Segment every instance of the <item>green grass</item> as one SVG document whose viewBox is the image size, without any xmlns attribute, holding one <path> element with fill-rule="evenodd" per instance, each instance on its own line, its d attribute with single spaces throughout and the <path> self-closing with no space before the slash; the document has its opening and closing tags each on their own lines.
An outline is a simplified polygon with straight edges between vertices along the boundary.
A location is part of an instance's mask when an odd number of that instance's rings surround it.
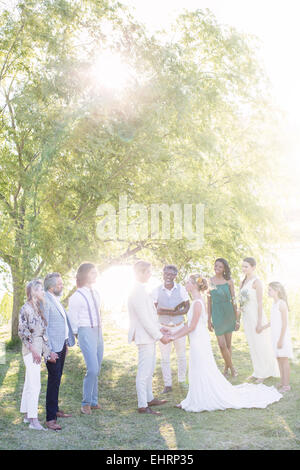
<svg viewBox="0 0 300 470">
<path fill-rule="evenodd" d="M 72 418 L 58 421 L 64 427 L 60 433 L 49 431 L 45 433 L 31 430 L 23 422 L 19 410 L 25 371 L 21 353 L 7 348 L 5 364 L 0 365 L 0 449 L 108 449 L 112 450 L 139 449 L 161 450 L 166 449 L 300 449 L 300 358 L 299 325 L 295 327 L 293 341 L 295 357 L 291 365 L 291 381 L 292 391 L 285 395 L 283 399 L 263 410 L 256 409 L 232 410 L 198 413 L 189 413 L 177 409 L 173 406 L 185 397 L 186 392 L 177 385 L 174 352 L 172 357 L 174 382 L 174 391 L 168 395 L 168 404 L 161 407 L 162 416 L 138 415 L 135 382 L 137 352 L 135 345 L 127 345 L 127 332 L 118 330 L 110 321 L 108 314 L 104 319 L 104 336 L 105 348 L 103 365 L 99 381 L 100 403 L 104 410 L 93 412 L 92 416 L 80 415 L 80 408 L 83 377 L 85 373 L 85 365 L 78 345 L 71 348 L 66 361 L 60 393 L 60 407 L 66 411 L 74 413 Z M 234 385 L 243 382 L 252 371 L 248 348 L 243 331 L 233 334 L 233 361 L 239 372 L 239 377 L 231 380 Z M 42 422 L 45 420 L 45 398 L 47 374 L 44 363 L 42 369 L 42 388 L 40 397 L 39 416 Z M 157 350 L 157 365 L 153 384 L 155 395 L 159 397 L 163 387 L 160 365 L 160 354 Z M 214 335 L 211 335 L 212 341 L 217 362 L 221 370 L 223 365 Z M 0 343 L 9 339 L 8 328 L 3 327 L 0 331 Z M 276 379 L 269 379 L 265 384 L 270 385 L 276 384 Z"/>
</svg>

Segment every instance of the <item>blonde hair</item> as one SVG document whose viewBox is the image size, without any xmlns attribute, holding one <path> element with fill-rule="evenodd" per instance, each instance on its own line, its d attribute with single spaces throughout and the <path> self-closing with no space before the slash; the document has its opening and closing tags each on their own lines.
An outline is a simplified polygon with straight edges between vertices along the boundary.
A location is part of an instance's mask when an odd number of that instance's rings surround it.
<svg viewBox="0 0 300 470">
<path fill-rule="evenodd" d="M 191 278 L 193 283 L 197 285 L 199 291 L 204 291 L 208 289 L 208 284 L 206 279 L 200 274 L 197 273 L 195 274 L 190 275 L 190 279 Z"/>
<path fill-rule="evenodd" d="M 29 281 L 26 286 L 26 292 L 27 300 L 37 312 L 38 314 L 43 320 L 46 326 L 47 326 L 47 322 L 45 317 L 43 313 L 42 304 L 41 302 L 36 302 L 34 299 L 34 291 L 36 291 L 40 286 L 43 290 L 43 284 L 42 280 L 38 279 L 34 279 L 30 281 Z"/>
<path fill-rule="evenodd" d="M 279 299 L 281 299 L 285 301 L 287 305 L 288 309 L 290 309 L 289 308 L 286 291 L 285 290 L 283 286 L 280 282 L 275 281 L 270 283 L 269 282 L 269 287 L 270 287 L 275 291 L 277 292 Z"/>
</svg>

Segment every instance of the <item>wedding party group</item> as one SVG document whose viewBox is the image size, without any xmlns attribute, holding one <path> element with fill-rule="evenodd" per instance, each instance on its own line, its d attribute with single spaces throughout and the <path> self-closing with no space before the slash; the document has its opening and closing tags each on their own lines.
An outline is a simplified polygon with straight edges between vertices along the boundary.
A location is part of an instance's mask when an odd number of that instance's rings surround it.
<svg viewBox="0 0 300 470">
<path fill-rule="evenodd" d="M 152 383 L 156 362 L 156 342 L 160 345 L 162 375 L 164 383 L 163 394 L 169 394 L 172 390 L 171 353 L 173 344 L 177 358 L 178 381 L 184 390 L 188 389 L 186 398 L 175 407 L 192 412 L 247 408 L 263 408 L 281 399 L 284 393 L 290 390 L 289 378 L 290 374 L 289 361 L 293 356 L 291 337 L 288 321 L 288 302 L 284 287 L 278 282 L 271 282 L 268 287 L 268 295 L 274 299 L 269 323 L 263 311 L 263 284 L 256 275 L 256 263 L 254 258 L 245 258 L 241 266 L 245 276 L 240 286 L 240 293 L 237 301 L 228 261 L 219 257 L 214 264 L 215 275 L 207 279 L 202 274 L 192 273 L 183 285 L 175 282 L 178 273 L 177 266 L 167 264 L 163 269 L 163 283 L 151 291 L 148 282 L 152 274 L 152 267 L 149 262 L 141 260 L 134 263 L 135 284 L 128 298 L 129 325 L 128 342 L 134 341 L 138 350 L 136 388 L 139 413 L 161 415 L 153 407 L 163 405 L 168 401 L 153 397 Z M 98 402 L 98 382 L 103 356 L 103 342 L 100 309 L 100 295 L 94 287 L 98 274 L 96 267 L 93 263 L 82 263 L 77 270 L 76 279 L 77 290 L 69 297 L 67 311 L 59 301 L 63 291 L 63 281 L 59 273 L 48 274 L 44 280 L 35 279 L 29 282 L 26 289 L 27 301 L 20 310 L 19 329 L 26 372 L 20 410 L 31 429 L 58 431 L 62 429 L 56 419 L 72 416 L 59 408 L 58 401 L 60 384 L 66 355 L 69 347 L 74 345 L 76 336 L 86 365 L 86 373 L 84 377 L 81 413 L 88 415 L 101 408 Z M 240 328 L 242 318 L 254 371 L 245 383 L 233 386 L 228 380 L 229 376 L 238 377 L 238 372 L 233 364 L 231 343 L 232 333 Z M 38 420 L 38 404 L 41 385 L 41 363 L 43 355 L 48 373 L 46 400 L 46 428 Z M 218 368 L 214 358 L 209 332 L 214 331 L 224 363 L 223 374 Z M 270 377 L 281 377 L 277 387 L 264 385 L 263 381 Z M 188 335 L 190 344 L 189 353 L 188 384 L 187 380 L 186 339 Z"/>
</svg>

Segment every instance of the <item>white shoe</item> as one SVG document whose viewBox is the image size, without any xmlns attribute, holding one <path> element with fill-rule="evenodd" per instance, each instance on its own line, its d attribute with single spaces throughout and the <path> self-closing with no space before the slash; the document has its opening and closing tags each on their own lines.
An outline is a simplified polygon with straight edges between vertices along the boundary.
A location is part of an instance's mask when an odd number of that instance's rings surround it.
<svg viewBox="0 0 300 470">
<path fill-rule="evenodd" d="M 30 420 L 28 418 L 24 418 L 23 422 L 26 424 L 30 423 Z"/>
<path fill-rule="evenodd" d="M 39 430 L 47 431 L 46 427 L 45 429 L 39 422 L 34 424 L 32 423 L 30 423 L 29 426 L 30 429 Z"/>
</svg>

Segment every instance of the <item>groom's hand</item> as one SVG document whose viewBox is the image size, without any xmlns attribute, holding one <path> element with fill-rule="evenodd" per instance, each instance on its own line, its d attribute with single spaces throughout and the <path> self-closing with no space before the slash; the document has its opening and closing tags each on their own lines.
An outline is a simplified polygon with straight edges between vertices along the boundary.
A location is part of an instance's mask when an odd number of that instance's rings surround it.
<svg viewBox="0 0 300 470">
<path fill-rule="evenodd" d="M 164 335 L 160 340 L 163 344 L 168 344 L 171 340 L 172 339 L 168 336 Z"/>
</svg>

